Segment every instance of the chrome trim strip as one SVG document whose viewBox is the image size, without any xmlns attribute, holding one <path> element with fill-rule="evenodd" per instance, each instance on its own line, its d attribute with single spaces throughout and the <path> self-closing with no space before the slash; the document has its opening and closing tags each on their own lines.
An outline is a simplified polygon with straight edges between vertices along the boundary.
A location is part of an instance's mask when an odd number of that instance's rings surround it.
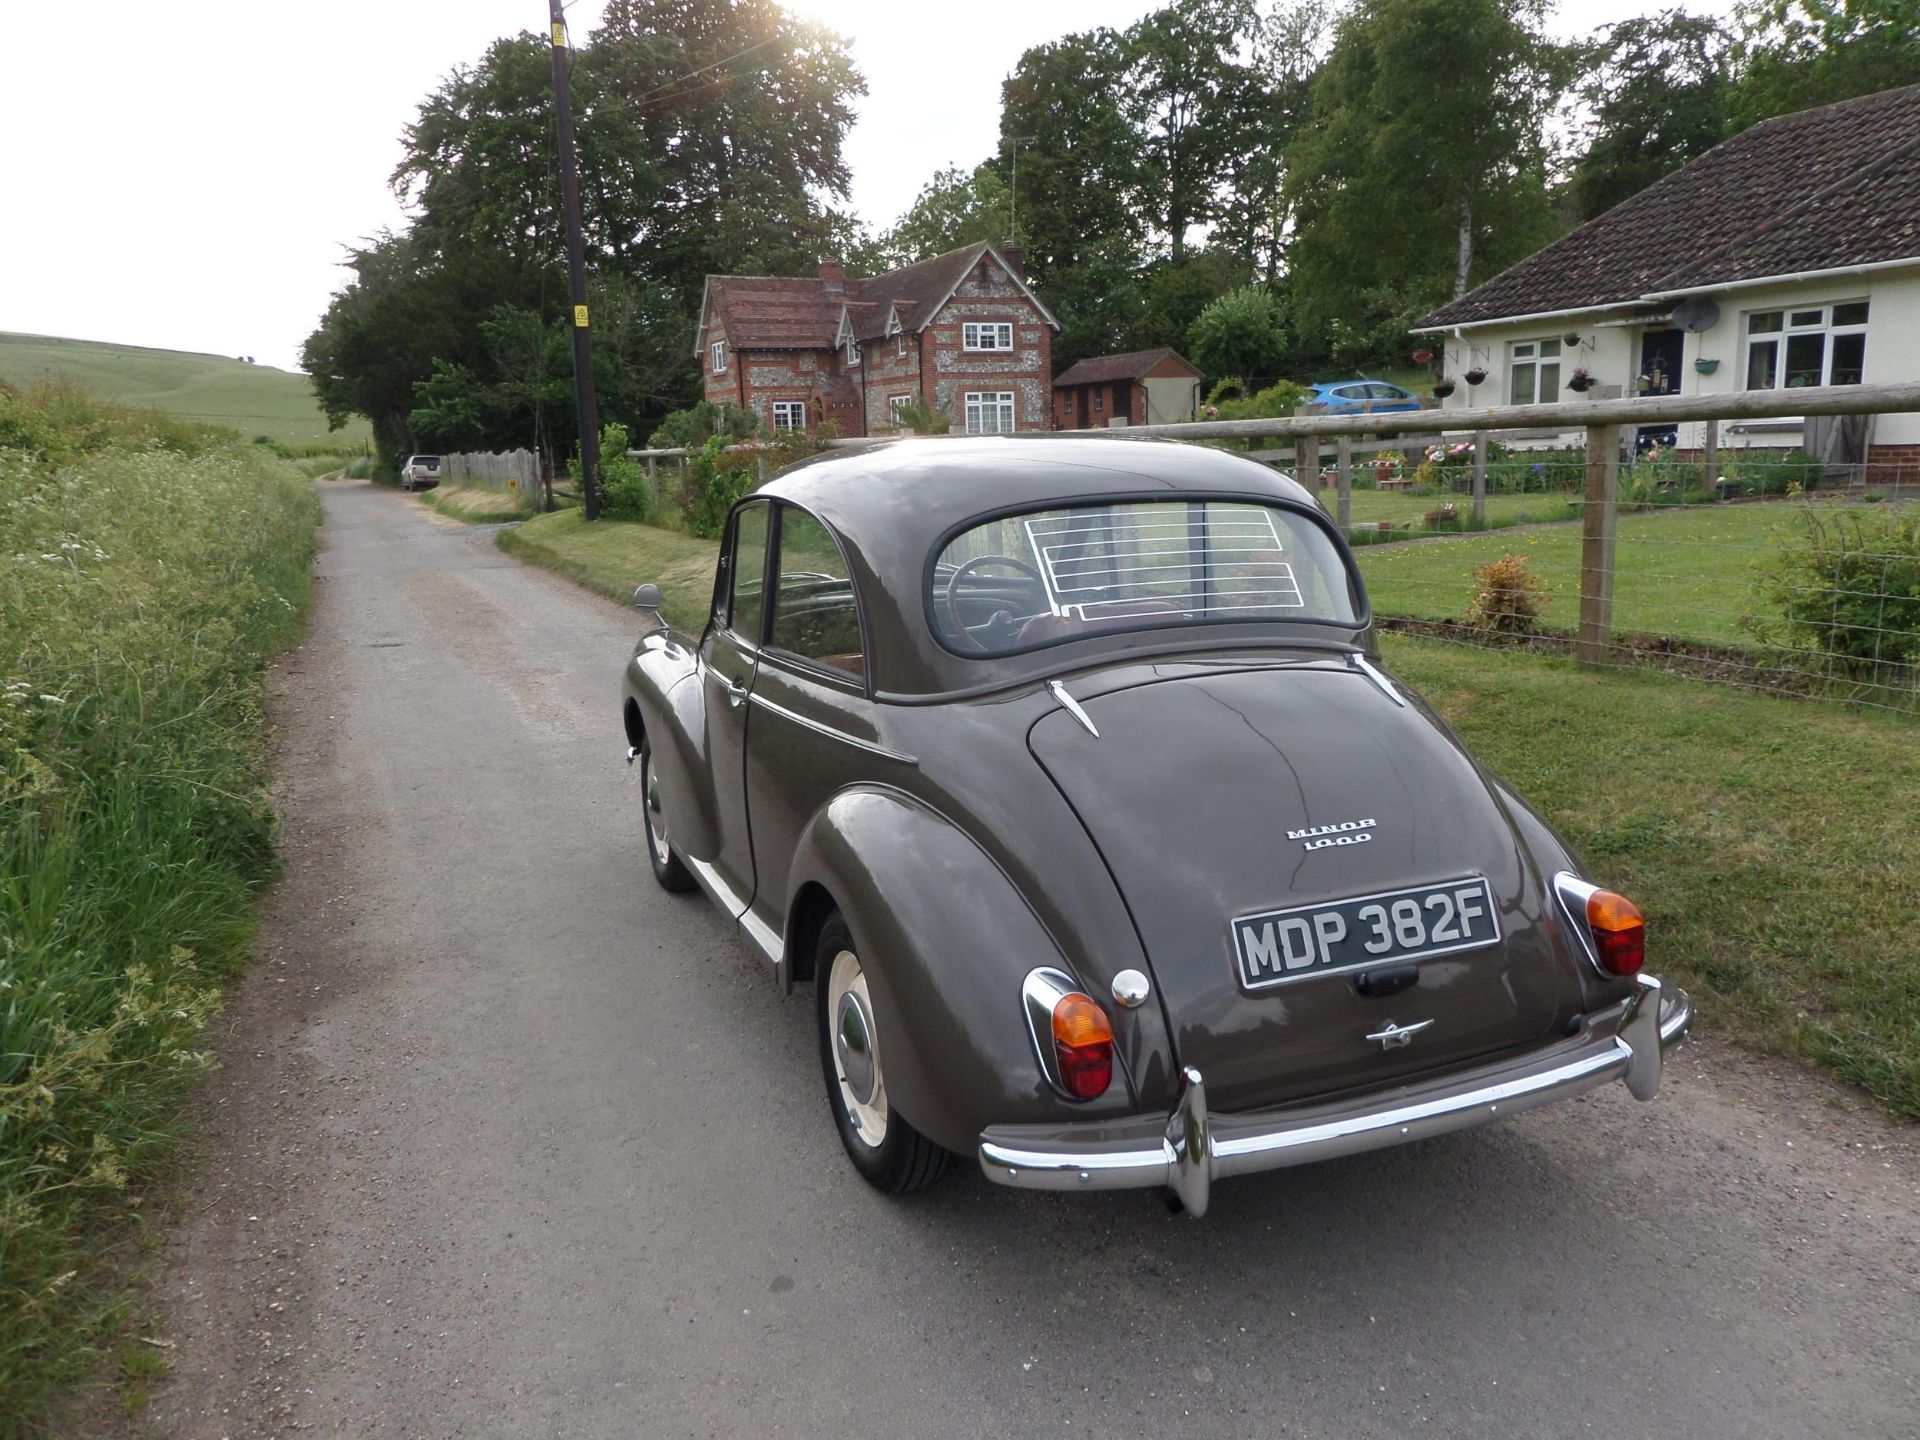
<svg viewBox="0 0 1920 1440">
<path fill-rule="evenodd" d="M 755 914 L 750 907 L 738 917 L 738 923 L 749 939 L 769 963 L 778 966 L 784 957 L 783 937 Z"/>
<path fill-rule="evenodd" d="M 1065 1098 L 1074 1099 L 1065 1087 L 1058 1068 L 1058 1056 L 1052 1043 L 1052 1015 L 1059 1000 L 1081 988 L 1070 976 L 1055 967 L 1037 967 L 1029 972 L 1022 984 L 1023 1009 L 1027 1019 L 1030 1035 L 1041 1069 L 1054 1089 Z"/>
<path fill-rule="evenodd" d="M 1366 657 L 1358 652 L 1349 652 L 1348 657 L 1349 664 L 1360 671 L 1397 705 L 1404 708 L 1408 703 L 1387 676 Z"/>
<path fill-rule="evenodd" d="M 725 910 L 729 917 L 737 920 L 748 907 L 719 876 L 715 868 L 709 863 L 682 856 L 683 862 L 713 902 Z"/>
<path fill-rule="evenodd" d="M 824 736 L 876 756 L 909 766 L 917 766 L 919 761 L 914 757 L 853 736 L 769 700 L 756 691 L 750 697 L 751 703 Z"/>
<path fill-rule="evenodd" d="M 1095 738 L 1099 738 L 1099 733 L 1094 723 L 1084 709 L 1071 695 L 1061 681 L 1056 679 L 1047 681 L 1047 688 L 1059 704 Z"/>
<path fill-rule="evenodd" d="M 1552 888 L 1563 916 L 1580 950 L 1596 972 L 1608 980 L 1619 979 L 1602 969 L 1586 918 L 1587 901 L 1600 888 L 1569 871 L 1559 871 L 1552 876 Z"/>
<path fill-rule="evenodd" d="M 1658 1088 L 1664 1051 L 1685 1037 L 1693 1014 L 1686 992 L 1640 976 L 1636 993 L 1614 1016 L 1603 1014 L 1580 1047 L 1550 1068 L 1526 1071 L 1524 1063 L 1491 1066 L 1455 1081 L 1463 1087 L 1349 1114 L 1279 1111 L 1241 1116 L 1210 1117 L 1200 1074 L 1190 1066 L 1182 1073 L 1182 1094 L 1156 1145 L 1142 1127 L 1150 1121 L 1085 1123 L 1086 1144 L 1057 1143 L 1041 1150 L 1020 1142 L 1023 1127 L 983 1131 L 976 1156 L 985 1178 L 1010 1187 L 1057 1190 L 1103 1190 L 1165 1186 L 1175 1191 L 1190 1215 L 1204 1215 L 1214 1180 L 1349 1155 L 1463 1129 L 1590 1091 L 1619 1078 L 1638 1099 L 1649 1099 Z M 1612 1034 L 1603 1027 L 1610 1017 L 1618 1021 Z"/>
</svg>

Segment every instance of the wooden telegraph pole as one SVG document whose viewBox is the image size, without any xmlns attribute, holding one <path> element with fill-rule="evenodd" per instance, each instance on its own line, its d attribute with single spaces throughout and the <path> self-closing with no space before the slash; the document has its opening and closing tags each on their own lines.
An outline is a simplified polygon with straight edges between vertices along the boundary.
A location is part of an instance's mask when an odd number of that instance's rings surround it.
<svg viewBox="0 0 1920 1440">
<path fill-rule="evenodd" d="M 572 356 L 581 459 L 581 483 L 586 520 L 596 519 L 600 508 L 597 410 L 594 388 L 580 201 L 570 95 L 570 59 L 562 0 L 549 0 L 553 66 L 572 315 Z"/>
</svg>

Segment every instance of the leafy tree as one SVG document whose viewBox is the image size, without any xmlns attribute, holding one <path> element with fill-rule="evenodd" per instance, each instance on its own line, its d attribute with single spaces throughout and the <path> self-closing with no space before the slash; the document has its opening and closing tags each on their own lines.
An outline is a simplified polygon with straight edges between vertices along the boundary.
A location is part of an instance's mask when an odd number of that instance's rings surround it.
<svg viewBox="0 0 1920 1440">
<path fill-rule="evenodd" d="M 1123 102 L 1121 84 L 1129 63 L 1128 47 L 1115 31 L 1098 28 L 1025 51 L 1003 89 L 1000 152 L 1008 162 L 1018 148 L 1017 180 L 1020 217 L 1029 272 L 1039 280 L 1050 280 L 1056 272 L 1110 261 L 1113 246 L 1130 252 L 1142 238 L 1143 223 L 1128 202 L 1138 185 L 1140 161 L 1136 136 Z"/>
<path fill-rule="evenodd" d="M 1570 69 L 1568 54 L 1543 36 L 1545 0 L 1360 0 L 1339 22 L 1332 51 L 1312 84 L 1312 121 L 1288 151 L 1298 232 L 1290 254 L 1296 307 L 1301 324 L 1322 335 L 1329 320 L 1354 309 L 1358 295 L 1405 284 L 1425 301 L 1459 293 L 1550 240 L 1556 225 L 1547 199 L 1545 123 Z"/>
<path fill-rule="evenodd" d="M 1239 57 L 1259 23 L 1252 0 L 1177 0 L 1143 18 L 1125 33 L 1126 52 L 1130 62 L 1121 82 L 1123 101 L 1138 134 L 1143 163 L 1138 174 L 1138 208 L 1165 241 L 1176 263 L 1185 255 L 1190 228 L 1213 219 L 1217 194 L 1232 164 L 1249 149 L 1257 134 L 1254 119 L 1260 88 L 1257 73 Z"/>
<path fill-rule="evenodd" d="M 1214 376 L 1270 377 L 1276 375 L 1288 351 L 1286 315 L 1280 302 L 1265 288 L 1249 286 L 1233 290 L 1208 304 L 1193 323 L 1189 336 L 1189 358 L 1205 372 Z"/>
<path fill-rule="evenodd" d="M 1700 155 L 1725 137 L 1732 86 L 1730 40 L 1719 20 L 1673 10 L 1623 21 L 1606 30 L 1593 52 L 1591 65 L 1578 90 L 1591 115 L 1585 152 L 1573 165 L 1569 181 L 1569 201 L 1576 220 L 1591 219 Z"/>
<path fill-rule="evenodd" d="M 1052 348 L 1055 373 L 1086 357 L 1141 348 L 1137 337 L 1144 303 L 1139 280 L 1139 256 L 1125 235 L 1117 234 L 1094 240 L 1076 265 L 1054 269 L 1040 294 L 1063 327 Z"/>
<path fill-rule="evenodd" d="M 1751 0 L 1738 9 L 1742 32 L 1738 47 L 1741 72 L 1732 98 L 1732 123 L 1735 130 L 1772 116 L 1914 83 L 1920 76 L 1920 0 Z"/>
<path fill-rule="evenodd" d="M 1167 260 L 1149 266 L 1142 281 L 1142 308 L 1136 329 L 1137 348 L 1167 346 L 1184 351 L 1195 319 L 1216 299 L 1251 280 L 1250 268 L 1241 256 L 1225 248 L 1207 248 L 1178 261 Z"/>
<path fill-rule="evenodd" d="M 995 164 L 986 162 L 967 172 L 951 166 L 936 173 L 900 220 L 881 238 L 880 249 L 887 265 L 909 264 L 983 240 L 998 242 L 1008 238 L 1011 192 Z"/>
<path fill-rule="evenodd" d="M 413 386 L 415 405 L 409 416 L 409 428 L 417 442 L 433 450 L 458 452 L 479 448 L 484 442 L 487 401 L 486 389 L 466 367 L 435 359 L 431 376 Z"/>
</svg>

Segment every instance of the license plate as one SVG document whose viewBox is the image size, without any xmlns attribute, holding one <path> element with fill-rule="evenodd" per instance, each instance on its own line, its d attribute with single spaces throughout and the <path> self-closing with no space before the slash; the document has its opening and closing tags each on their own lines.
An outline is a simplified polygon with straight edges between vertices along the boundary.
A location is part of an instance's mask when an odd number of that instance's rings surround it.
<svg viewBox="0 0 1920 1440">
<path fill-rule="evenodd" d="M 1405 960 L 1423 959 L 1488 946 L 1501 938 L 1489 886 L 1482 876 L 1236 917 L 1232 923 L 1239 983 L 1247 991 L 1263 990 L 1301 980 Z"/>
</svg>

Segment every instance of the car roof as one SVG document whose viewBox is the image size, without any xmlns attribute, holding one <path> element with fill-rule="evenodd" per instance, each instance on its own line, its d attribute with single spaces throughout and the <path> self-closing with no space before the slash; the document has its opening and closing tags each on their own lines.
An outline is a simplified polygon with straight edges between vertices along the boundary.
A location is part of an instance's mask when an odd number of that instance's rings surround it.
<svg viewBox="0 0 1920 1440">
<path fill-rule="evenodd" d="M 1163 500 L 1173 495 L 1224 496 L 1289 504 L 1323 515 L 1307 489 L 1257 461 L 1202 445 L 1153 439 L 1030 435 L 909 438 L 831 452 L 788 468 L 755 493 L 804 507 L 826 522 L 840 538 L 862 600 L 875 690 L 899 698 L 972 689 L 1058 669 L 1081 651 L 1126 646 L 1127 632 L 1007 657 L 958 657 L 937 644 L 928 623 L 925 596 L 935 548 L 971 521 L 1019 510 L 1052 508 L 1100 500 Z"/>
</svg>

